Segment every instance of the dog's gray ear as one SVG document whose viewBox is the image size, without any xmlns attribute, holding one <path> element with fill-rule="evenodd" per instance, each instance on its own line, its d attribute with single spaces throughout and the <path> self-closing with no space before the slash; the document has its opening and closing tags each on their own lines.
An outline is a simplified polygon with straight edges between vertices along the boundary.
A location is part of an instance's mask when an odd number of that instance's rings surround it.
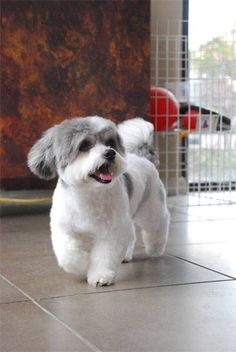
<svg viewBox="0 0 236 352">
<path fill-rule="evenodd" d="M 53 149 L 53 142 L 54 134 L 56 126 L 47 130 L 43 135 L 33 146 L 30 151 L 28 155 L 28 165 L 31 171 L 36 175 L 41 178 L 46 179 L 51 179 L 55 177 L 57 173 L 55 155 Z"/>
</svg>

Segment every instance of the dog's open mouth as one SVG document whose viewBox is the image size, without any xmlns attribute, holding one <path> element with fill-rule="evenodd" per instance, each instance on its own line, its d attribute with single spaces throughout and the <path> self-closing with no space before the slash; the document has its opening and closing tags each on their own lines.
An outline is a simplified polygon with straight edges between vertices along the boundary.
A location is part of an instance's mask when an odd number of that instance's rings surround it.
<svg viewBox="0 0 236 352">
<path fill-rule="evenodd" d="M 107 164 L 103 164 L 102 166 L 95 171 L 95 173 L 91 174 L 90 173 L 90 177 L 94 178 L 98 182 L 106 184 L 111 182 L 113 177 L 111 171 L 109 169 L 109 165 Z"/>
</svg>

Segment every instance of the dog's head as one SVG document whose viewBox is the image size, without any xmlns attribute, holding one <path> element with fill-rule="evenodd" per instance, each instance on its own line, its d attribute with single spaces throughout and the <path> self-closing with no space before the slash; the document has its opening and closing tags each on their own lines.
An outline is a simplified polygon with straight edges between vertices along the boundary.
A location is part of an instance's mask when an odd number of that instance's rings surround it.
<svg viewBox="0 0 236 352">
<path fill-rule="evenodd" d="M 34 144 L 29 153 L 28 158 L 28 165 L 32 172 L 41 178 L 48 179 L 54 178 L 57 174 L 67 185 L 90 184 L 107 184 L 112 183 L 113 179 L 125 171 L 126 163 L 124 158 L 125 152 L 120 136 L 114 123 L 101 117 L 93 116 L 94 117 L 76 118 L 64 121 L 60 124 L 48 129 L 38 141 Z"/>
</svg>

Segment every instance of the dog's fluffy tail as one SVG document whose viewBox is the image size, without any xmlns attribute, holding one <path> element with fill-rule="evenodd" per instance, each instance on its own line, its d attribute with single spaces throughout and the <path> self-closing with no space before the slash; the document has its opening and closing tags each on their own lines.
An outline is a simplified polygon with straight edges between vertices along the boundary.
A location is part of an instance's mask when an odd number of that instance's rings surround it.
<svg viewBox="0 0 236 352">
<path fill-rule="evenodd" d="M 127 152 L 132 153 L 145 157 L 152 162 L 153 162 L 156 167 L 159 165 L 159 161 L 158 152 L 154 149 L 153 144 L 153 134 L 154 128 L 152 124 L 148 122 L 141 118 L 136 118 L 127 120 L 119 124 L 118 127 L 119 132 L 122 138 Z"/>
</svg>

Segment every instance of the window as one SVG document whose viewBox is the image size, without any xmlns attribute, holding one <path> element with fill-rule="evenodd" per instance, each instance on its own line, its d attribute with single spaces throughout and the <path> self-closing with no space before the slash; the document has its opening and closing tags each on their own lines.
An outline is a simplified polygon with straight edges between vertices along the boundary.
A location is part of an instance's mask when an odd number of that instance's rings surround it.
<svg viewBox="0 0 236 352">
<path fill-rule="evenodd" d="M 235 189 L 236 179 L 236 23 L 235 15 L 236 11 L 236 0 L 216 1 L 205 0 L 189 0 L 188 5 L 185 1 L 185 9 L 189 5 L 188 48 L 189 62 L 185 77 L 189 104 L 207 109 L 202 112 L 195 131 L 190 133 L 187 141 L 188 151 L 187 172 L 191 190 L 210 190 Z M 207 129 L 203 128 L 204 123 L 209 125 Z"/>
</svg>

